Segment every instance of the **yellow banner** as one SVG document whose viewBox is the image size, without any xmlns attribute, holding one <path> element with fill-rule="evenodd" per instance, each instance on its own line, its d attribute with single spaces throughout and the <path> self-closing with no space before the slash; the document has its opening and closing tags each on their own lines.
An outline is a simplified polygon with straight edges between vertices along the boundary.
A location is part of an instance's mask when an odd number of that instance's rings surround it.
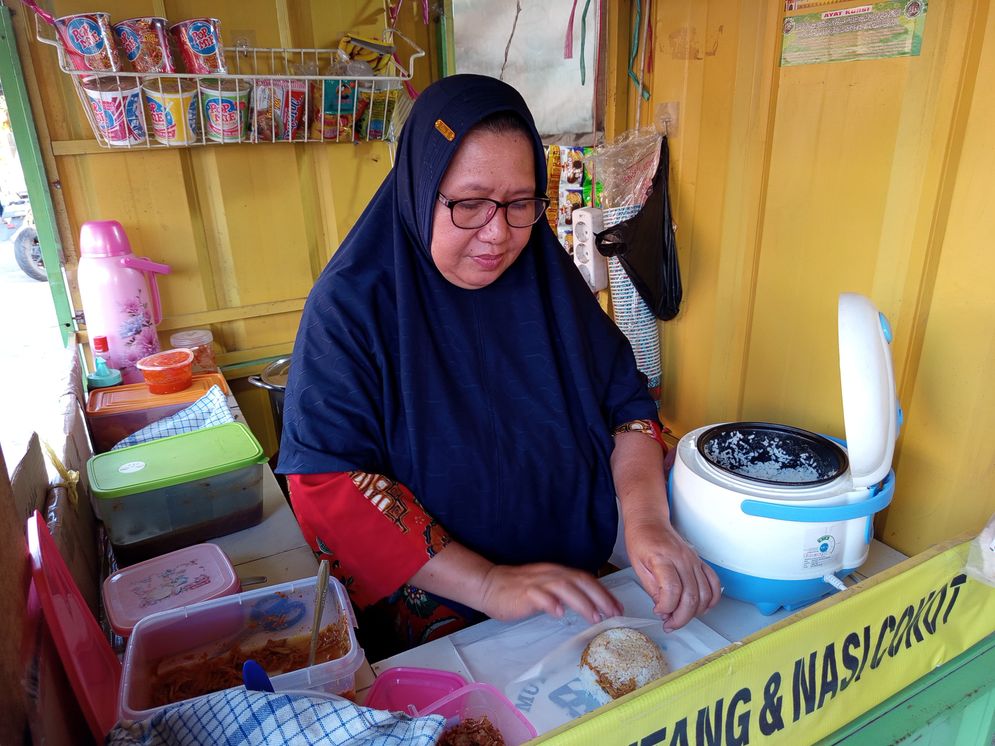
<svg viewBox="0 0 995 746">
<path fill-rule="evenodd" d="M 834 732 L 995 631 L 995 589 L 967 577 L 963 571 L 969 544 L 944 544 L 927 551 L 712 656 L 697 665 L 545 735 L 543 744 L 618 744 L 626 746 L 728 746 L 812 743 Z"/>
</svg>

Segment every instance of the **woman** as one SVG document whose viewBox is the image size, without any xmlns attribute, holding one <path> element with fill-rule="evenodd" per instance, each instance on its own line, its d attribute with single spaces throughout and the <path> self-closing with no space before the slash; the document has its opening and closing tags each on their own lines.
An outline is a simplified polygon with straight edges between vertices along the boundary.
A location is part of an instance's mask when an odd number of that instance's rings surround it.
<svg viewBox="0 0 995 746">
<path fill-rule="evenodd" d="M 481 618 L 474 611 L 506 621 L 538 612 L 560 615 L 569 607 L 593 622 L 623 610 L 592 575 L 608 560 L 616 536 L 618 495 L 629 557 L 668 631 L 710 608 L 720 597 L 716 576 L 669 525 L 656 410 L 625 338 L 604 314 L 546 223 L 544 155 L 531 115 L 517 91 L 496 79 L 463 74 L 440 80 L 420 95 L 402 131 L 394 168 L 315 285 L 304 310 L 288 382 L 279 469 L 287 474 L 295 513 L 310 544 L 327 557 L 358 607 L 386 610 L 406 647 Z"/>
</svg>

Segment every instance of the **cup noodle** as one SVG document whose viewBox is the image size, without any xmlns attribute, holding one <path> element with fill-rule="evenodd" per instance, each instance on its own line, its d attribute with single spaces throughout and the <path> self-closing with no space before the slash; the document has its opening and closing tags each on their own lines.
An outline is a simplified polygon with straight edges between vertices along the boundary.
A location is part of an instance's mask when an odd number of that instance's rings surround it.
<svg viewBox="0 0 995 746">
<path fill-rule="evenodd" d="M 198 87 L 196 82 L 189 79 L 157 77 L 148 79 L 142 87 L 146 97 L 146 107 L 149 115 L 148 123 L 157 141 L 166 145 L 187 145 L 198 141 L 200 134 L 200 126 L 198 104 Z"/>
<path fill-rule="evenodd" d="M 112 71 L 120 71 L 122 67 L 119 53 L 115 44 L 109 21 L 109 14 L 101 12 L 68 15 L 55 19 L 55 27 L 70 65 L 77 70 Z"/>
<path fill-rule="evenodd" d="M 92 114 L 91 119 L 98 139 L 102 138 L 111 146 L 128 146 L 146 142 L 146 135 L 142 112 L 142 95 L 140 86 L 137 80 L 126 78 L 91 76 L 80 81 Z"/>
<path fill-rule="evenodd" d="M 175 41 L 187 73 L 199 74 L 223 74 L 227 72 L 220 33 L 220 22 L 213 18 L 193 18 L 174 24 L 169 30 Z"/>
<path fill-rule="evenodd" d="M 176 72 L 166 33 L 166 19 L 159 17 L 139 17 L 118 22 L 112 27 L 119 45 L 134 71 L 144 73 L 167 72 Z"/>
<path fill-rule="evenodd" d="M 247 81 L 239 79 L 228 79 L 208 78 L 200 81 L 199 85 L 206 137 L 214 141 L 226 143 L 246 141 L 251 84 Z"/>
</svg>

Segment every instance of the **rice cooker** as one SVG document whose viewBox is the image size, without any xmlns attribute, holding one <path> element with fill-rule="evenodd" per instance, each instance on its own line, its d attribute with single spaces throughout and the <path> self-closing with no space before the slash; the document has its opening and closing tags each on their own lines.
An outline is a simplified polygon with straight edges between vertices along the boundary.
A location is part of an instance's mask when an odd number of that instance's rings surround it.
<svg viewBox="0 0 995 746">
<path fill-rule="evenodd" d="M 845 586 L 841 580 L 865 562 L 872 537 L 872 516 L 892 502 L 895 480 L 891 464 L 902 415 L 897 399 L 889 345 L 892 336 L 887 320 L 865 296 L 845 292 L 838 300 L 839 354 L 846 442 L 779 423 L 735 422 L 700 427 L 680 439 L 668 484 L 672 520 L 676 529 L 716 571 L 726 596 L 755 604 L 763 614 L 799 608 Z"/>
</svg>

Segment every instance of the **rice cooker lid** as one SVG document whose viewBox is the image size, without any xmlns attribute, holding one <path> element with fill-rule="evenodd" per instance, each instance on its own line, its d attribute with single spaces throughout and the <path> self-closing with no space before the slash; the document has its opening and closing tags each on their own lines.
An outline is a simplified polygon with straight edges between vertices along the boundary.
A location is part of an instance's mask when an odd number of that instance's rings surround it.
<svg viewBox="0 0 995 746">
<path fill-rule="evenodd" d="M 868 487 L 881 481 L 890 471 L 899 427 L 900 409 L 897 399 L 890 351 L 891 331 L 887 321 L 868 298 L 855 293 L 842 293 L 839 298 L 838 313 L 839 356 L 846 440 L 852 480 L 855 487 Z"/>
</svg>

